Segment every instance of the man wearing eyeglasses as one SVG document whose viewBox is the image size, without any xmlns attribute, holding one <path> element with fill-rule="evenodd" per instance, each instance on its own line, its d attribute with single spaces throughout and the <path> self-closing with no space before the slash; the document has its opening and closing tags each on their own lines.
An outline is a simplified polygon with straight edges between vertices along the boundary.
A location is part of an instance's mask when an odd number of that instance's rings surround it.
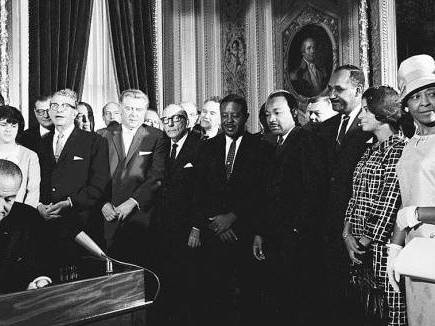
<svg viewBox="0 0 435 326">
<path fill-rule="evenodd" d="M 123 92 L 120 98 L 121 110 L 121 124 L 108 127 L 108 132 L 103 136 L 108 140 L 109 150 L 109 162 L 112 181 L 106 194 L 105 203 L 101 211 L 104 217 L 105 225 L 105 238 L 110 254 L 116 258 L 141 265 L 150 265 L 150 258 L 153 253 L 151 239 L 152 234 L 149 228 L 155 208 L 157 191 L 160 187 L 163 179 L 164 169 L 167 152 L 167 143 L 164 139 L 162 131 L 150 126 L 143 126 L 144 119 L 149 103 L 148 96 L 139 90 L 131 89 Z"/>
<path fill-rule="evenodd" d="M 54 129 L 53 123 L 49 116 L 50 96 L 41 96 L 36 100 L 34 108 L 35 117 L 39 124 L 24 131 L 21 137 L 20 142 L 22 145 L 36 152 L 42 138 L 52 130 Z"/>
<path fill-rule="evenodd" d="M 195 167 L 201 141 L 199 135 L 188 130 L 189 120 L 187 113 L 180 105 L 171 104 L 163 110 L 161 119 L 165 133 L 170 141 L 170 147 L 166 153 L 167 160 L 159 207 L 161 226 L 159 234 L 160 241 L 158 262 L 161 281 L 166 284 L 166 290 L 161 292 L 160 301 L 159 317 L 162 325 L 197 325 L 193 320 L 197 314 L 194 310 L 192 299 L 196 298 L 195 293 L 194 279 L 196 262 L 198 251 L 189 247 L 199 247 L 199 234 L 198 229 L 193 228 L 193 187 Z"/>
<path fill-rule="evenodd" d="M 47 222 L 47 227 L 52 235 L 57 235 L 53 247 L 56 258 L 62 265 L 70 265 L 79 256 L 79 251 L 70 240 L 74 236 L 81 231 L 85 231 L 98 242 L 102 242 L 103 236 L 103 227 L 98 217 L 104 190 L 109 180 L 108 153 L 107 143 L 101 136 L 78 129 L 74 125 L 74 120 L 77 114 L 77 94 L 68 88 L 55 92 L 50 101 L 49 115 L 55 127 L 47 136 L 42 139 L 38 152 L 41 167 L 40 202 L 37 208 L 40 214 Z"/>
</svg>

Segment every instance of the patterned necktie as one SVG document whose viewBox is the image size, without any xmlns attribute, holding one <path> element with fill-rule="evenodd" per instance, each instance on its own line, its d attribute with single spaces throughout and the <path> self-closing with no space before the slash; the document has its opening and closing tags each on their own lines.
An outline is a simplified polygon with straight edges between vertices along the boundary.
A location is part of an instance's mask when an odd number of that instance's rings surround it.
<svg viewBox="0 0 435 326">
<path fill-rule="evenodd" d="M 277 141 L 277 145 L 279 146 L 283 145 L 284 141 L 284 137 L 281 135 L 279 135 Z"/>
<path fill-rule="evenodd" d="M 175 161 L 176 157 L 176 151 L 178 146 L 175 142 L 172 146 L 171 152 L 170 153 L 170 157 L 171 161 Z"/>
<path fill-rule="evenodd" d="M 54 154 L 56 162 L 57 162 L 63 149 L 63 145 L 64 145 L 63 141 L 64 135 L 61 133 L 59 133 L 57 139 L 55 149 L 55 154 Z"/>
<path fill-rule="evenodd" d="M 236 140 L 233 139 L 233 140 L 230 146 L 227 157 L 225 166 L 226 168 L 226 176 L 227 180 L 229 180 L 231 176 L 234 161 L 236 149 Z"/>
<path fill-rule="evenodd" d="M 336 150 L 339 149 L 343 142 L 346 132 L 346 130 L 350 117 L 346 115 L 343 115 L 342 117 L 342 121 L 340 130 L 338 136 L 336 140 Z"/>
</svg>

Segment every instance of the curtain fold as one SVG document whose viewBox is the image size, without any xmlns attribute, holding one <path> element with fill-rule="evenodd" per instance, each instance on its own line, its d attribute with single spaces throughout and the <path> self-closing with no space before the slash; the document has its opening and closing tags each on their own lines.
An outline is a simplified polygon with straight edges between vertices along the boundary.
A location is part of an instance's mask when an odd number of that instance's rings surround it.
<svg viewBox="0 0 435 326">
<path fill-rule="evenodd" d="M 31 0 L 29 4 L 29 117 L 30 125 L 38 124 L 31 109 L 36 98 L 42 95 L 49 95 L 60 89 L 67 88 L 73 89 L 81 97 L 86 62 L 93 4 L 93 0 Z"/>
<path fill-rule="evenodd" d="M 108 5 L 110 20 L 110 26 L 115 60 L 116 72 L 118 79 L 119 92 L 132 88 L 139 89 L 145 92 L 150 97 L 150 107 L 156 109 L 156 103 L 154 65 L 153 19 L 152 14 L 152 0 L 108 0 Z"/>
</svg>

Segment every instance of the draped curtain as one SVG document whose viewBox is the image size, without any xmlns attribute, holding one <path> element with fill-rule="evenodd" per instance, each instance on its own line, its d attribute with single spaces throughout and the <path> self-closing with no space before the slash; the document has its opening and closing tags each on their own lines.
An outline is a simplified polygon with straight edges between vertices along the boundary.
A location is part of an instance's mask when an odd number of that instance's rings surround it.
<svg viewBox="0 0 435 326">
<path fill-rule="evenodd" d="M 109 23 L 107 7 L 106 1 L 102 0 L 94 1 L 89 43 L 82 96 L 82 101 L 86 102 L 91 105 L 94 115 L 96 130 L 105 126 L 102 116 L 102 109 L 105 104 L 109 102 L 118 102 L 119 93 L 118 95 L 117 81 L 115 75 L 115 69 Z"/>
<path fill-rule="evenodd" d="M 92 13 L 93 0 L 31 0 L 29 4 L 29 108 L 33 106 L 35 99 L 41 95 L 49 95 L 60 89 L 69 88 L 77 92 L 80 96 L 82 91 Z M 29 109 L 29 120 L 31 125 L 37 125 L 31 109 Z"/>
<path fill-rule="evenodd" d="M 152 0 L 108 0 L 108 5 L 110 20 L 110 24 L 113 46 L 118 85 L 120 92 L 130 88 L 140 89 L 148 95 L 150 99 L 150 108 L 156 109 L 156 100 L 154 75 L 153 32 L 152 5 Z"/>
</svg>

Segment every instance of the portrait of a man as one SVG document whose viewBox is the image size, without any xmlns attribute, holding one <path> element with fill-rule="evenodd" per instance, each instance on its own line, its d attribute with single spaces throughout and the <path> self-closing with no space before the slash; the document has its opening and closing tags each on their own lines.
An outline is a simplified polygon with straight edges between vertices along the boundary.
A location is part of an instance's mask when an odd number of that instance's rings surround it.
<svg viewBox="0 0 435 326">
<path fill-rule="evenodd" d="M 309 98 L 318 96 L 322 94 L 326 87 L 331 73 L 333 58 L 331 39 L 323 26 L 310 24 L 303 27 L 295 33 L 288 45 L 284 59 L 286 62 L 284 66 L 284 71 L 287 86 L 289 91 L 293 90 L 298 95 Z"/>
<path fill-rule="evenodd" d="M 307 38 L 302 42 L 301 49 L 301 60 L 298 67 L 290 73 L 290 79 L 296 91 L 301 94 L 310 97 L 318 95 L 325 88 L 327 81 L 327 75 L 324 67 L 316 63 L 316 55 L 317 51 L 316 42 L 313 38 Z"/>
</svg>

